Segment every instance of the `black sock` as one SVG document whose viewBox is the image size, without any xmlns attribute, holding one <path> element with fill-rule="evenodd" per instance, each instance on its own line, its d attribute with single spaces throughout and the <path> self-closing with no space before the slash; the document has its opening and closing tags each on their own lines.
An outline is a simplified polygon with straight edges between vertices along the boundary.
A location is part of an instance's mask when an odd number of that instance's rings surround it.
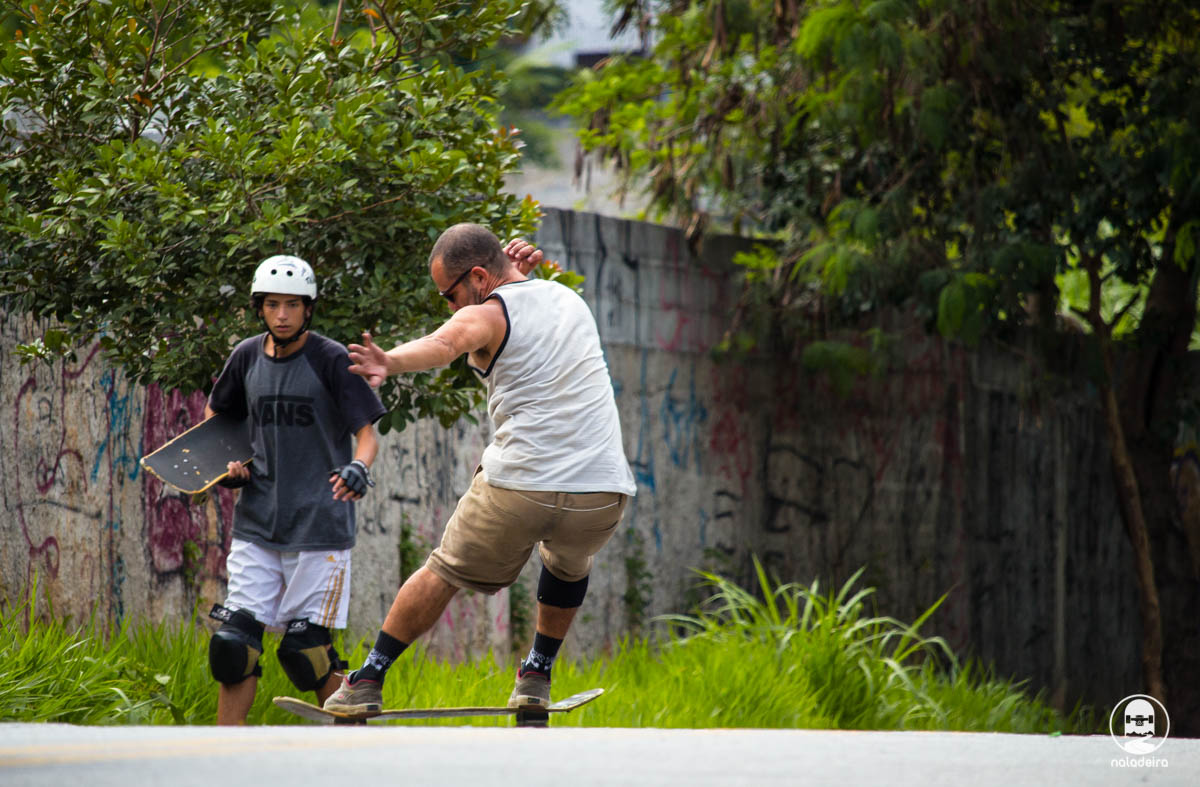
<svg viewBox="0 0 1200 787">
<path fill-rule="evenodd" d="M 521 665 L 520 672 L 533 671 L 549 676 L 552 666 L 563 640 L 550 637 L 539 632 L 535 636 L 532 649 Z"/>
<path fill-rule="evenodd" d="M 374 646 L 368 655 L 364 665 L 359 669 L 347 676 L 350 684 L 364 679 L 382 682 L 388 669 L 407 647 L 409 643 L 403 642 L 389 635 L 385 632 L 380 631 Z"/>
</svg>

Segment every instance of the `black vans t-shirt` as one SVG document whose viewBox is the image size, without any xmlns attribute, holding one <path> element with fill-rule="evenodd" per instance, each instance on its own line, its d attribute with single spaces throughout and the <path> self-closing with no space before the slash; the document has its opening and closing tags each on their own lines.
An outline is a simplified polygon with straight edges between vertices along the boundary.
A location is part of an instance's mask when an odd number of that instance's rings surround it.
<svg viewBox="0 0 1200 787">
<path fill-rule="evenodd" d="M 264 352 L 265 332 L 237 344 L 210 394 L 209 405 L 215 411 L 237 419 L 248 419 L 253 453 L 250 482 L 242 489 L 235 509 L 234 536 L 280 552 L 352 548 L 356 539 L 354 504 L 333 499 L 328 471 L 353 460 L 353 435 L 365 425 L 374 423 L 387 411 L 364 379 L 347 371 L 350 363 L 345 346 L 311 331 L 300 351 L 276 360 Z"/>
</svg>

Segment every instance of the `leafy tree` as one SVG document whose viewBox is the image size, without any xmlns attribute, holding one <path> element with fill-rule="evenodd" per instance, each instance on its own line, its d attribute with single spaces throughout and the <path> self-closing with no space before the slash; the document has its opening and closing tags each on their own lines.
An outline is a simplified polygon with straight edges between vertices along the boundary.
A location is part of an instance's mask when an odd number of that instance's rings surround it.
<svg viewBox="0 0 1200 787">
<path fill-rule="evenodd" d="M 495 99 L 499 105 L 498 122 L 519 129 L 523 161 L 554 167 L 559 157 L 553 147 L 553 131 L 540 116 L 555 94 L 565 86 L 568 72 L 563 68 L 538 63 L 534 58 L 516 51 L 534 35 L 560 28 L 567 23 L 568 13 L 559 0 L 526 0 L 510 21 L 510 29 L 496 43 L 480 51 L 451 53 L 456 63 L 468 70 L 491 69 L 503 72 L 505 78 L 496 85 Z M 339 19 L 334 29 L 344 35 L 350 31 L 359 36 L 376 35 L 378 28 L 387 26 L 387 6 L 375 0 L 369 0 L 358 25 L 354 19 Z M 320 0 L 323 5 L 344 7 L 344 0 Z"/>
<path fill-rule="evenodd" d="M 427 277 L 426 256 L 438 232 L 457 221 L 479 221 L 505 237 L 532 230 L 538 205 L 502 193 L 503 177 L 520 158 L 517 136 L 494 120 L 501 73 L 456 65 L 509 33 L 520 2 L 474 4 L 443 0 L 369 3 L 365 8 L 305 4 L 292 9 L 266 0 L 146 0 L 126 4 L 96 0 L 84 3 L 6 3 L 6 22 L 13 33 L 0 50 L 0 224 L 4 232 L 0 287 L 7 308 L 48 319 L 49 330 L 23 350 L 29 357 L 52 357 L 99 338 L 105 355 L 138 382 L 206 390 L 235 339 L 262 329 L 248 309 L 250 277 L 258 260 L 273 253 L 296 253 L 315 266 L 320 293 L 313 327 L 345 343 L 369 328 L 386 342 L 410 338 L 447 314 Z M 463 365 L 390 381 L 381 393 L 391 410 L 383 429 L 429 414 L 449 423 L 472 408 L 478 394 Z"/>
<path fill-rule="evenodd" d="M 824 313 L 848 317 L 889 304 L 915 310 L 943 334 L 972 341 L 1031 324 L 1048 350 L 1071 329 L 1082 327 L 1094 358 L 1118 496 L 1135 558 L 1140 589 L 1145 689 L 1179 709 L 1185 734 L 1200 734 L 1200 642 L 1194 619 L 1200 604 L 1200 535 L 1180 526 L 1168 474 L 1186 387 L 1183 364 L 1195 327 L 1200 225 L 1200 94 L 1194 83 L 1200 64 L 1200 9 L 1181 0 L 1146 3 L 1118 0 L 1000 3 L 989 0 L 822 0 L 810 3 L 769 0 L 618 2 L 619 21 L 649 31 L 654 53 L 647 59 L 619 61 L 581 79 L 559 99 L 559 107 L 583 121 L 582 145 L 615 163 L 631 180 L 645 176 L 656 213 L 675 217 L 697 238 L 714 217 L 780 241 L 742 259 L 756 288 L 749 296 L 773 303 L 769 330 L 794 339 L 819 293 Z"/>
</svg>

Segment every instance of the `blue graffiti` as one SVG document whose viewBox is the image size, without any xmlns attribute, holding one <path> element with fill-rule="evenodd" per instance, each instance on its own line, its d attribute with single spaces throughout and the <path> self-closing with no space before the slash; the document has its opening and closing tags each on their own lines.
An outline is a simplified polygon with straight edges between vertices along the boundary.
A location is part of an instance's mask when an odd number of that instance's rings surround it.
<svg viewBox="0 0 1200 787">
<path fill-rule="evenodd" d="M 693 365 L 690 372 L 686 402 L 673 394 L 678 370 L 673 370 L 664 396 L 661 412 L 664 429 L 664 436 L 673 464 L 682 469 L 687 469 L 690 455 L 697 473 L 702 473 L 701 460 L 702 455 L 699 426 L 707 421 L 708 415 L 707 410 L 700 402 L 697 395 L 695 381 L 695 366 Z"/>
<path fill-rule="evenodd" d="M 651 420 L 647 398 L 643 395 L 641 399 L 637 452 L 634 460 L 631 464 L 637 483 L 649 489 L 652 493 L 656 491 L 656 485 L 654 465 L 653 440 L 648 438 L 648 433 L 651 428 Z M 642 392 L 646 390 L 647 376 L 648 350 L 643 349 L 642 353 L 640 375 L 640 383 Z"/>
<path fill-rule="evenodd" d="M 98 446 L 96 458 L 89 478 L 94 482 L 98 479 L 100 467 L 105 453 L 109 452 L 109 460 L 113 468 L 123 468 L 126 476 L 129 480 L 136 480 L 140 470 L 138 459 L 140 452 L 140 443 L 137 450 L 131 451 L 132 418 L 131 405 L 133 394 L 128 387 L 124 396 L 116 396 L 116 373 L 112 370 L 108 370 L 101 376 L 100 385 L 106 391 L 109 416 L 108 428 L 103 442 Z"/>
</svg>

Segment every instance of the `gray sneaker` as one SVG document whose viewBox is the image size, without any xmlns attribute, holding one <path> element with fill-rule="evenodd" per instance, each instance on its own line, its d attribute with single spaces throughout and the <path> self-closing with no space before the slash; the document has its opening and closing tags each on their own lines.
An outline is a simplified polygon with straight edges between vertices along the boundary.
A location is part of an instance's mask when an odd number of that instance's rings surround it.
<svg viewBox="0 0 1200 787">
<path fill-rule="evenodd" d="M 508 701 L 508 708 L 542 708 L 550 705 L 550 679 L 547 675 L 534 671 L 518 672 L 514 689 Z"/>
<path fill-rule="evenodd" d="M 324 701 L 323 710 L 361 717 L 377 715 L 382 711 L 382 683 L 364 679 L 351 683 L 348 677 L 344 677 L 341 686 Z"/>
</svg>

